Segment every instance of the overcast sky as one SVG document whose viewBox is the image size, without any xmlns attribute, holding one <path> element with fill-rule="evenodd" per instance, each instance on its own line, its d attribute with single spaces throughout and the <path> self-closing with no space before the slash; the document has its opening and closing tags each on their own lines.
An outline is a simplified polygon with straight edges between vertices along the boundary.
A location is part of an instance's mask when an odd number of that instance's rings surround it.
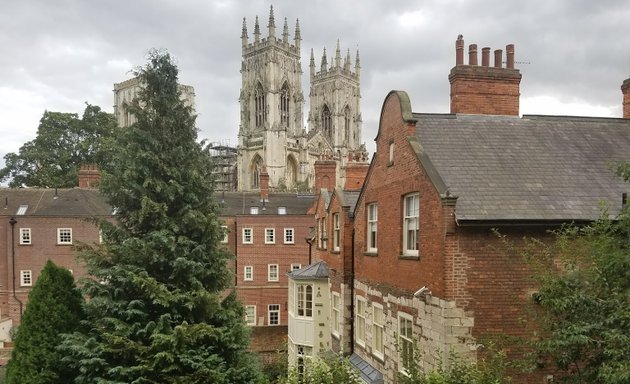
<svg viewBox="0 0 630 384">
<path fill-rule="evenodd" d="M 259 15 L 262 33 L 266 37 L 269 8 L 273 3 L 278 35 L 287 17 L 292 40 L 296 18 L 300 20 L 302 39 L 302 69 L 304 73 L 304 94 L 308 95 L 307 81 L 310 50 L 314 49 L 318 67 L 324 46 L 332 54 L 339 38 L 342 50 L 360 51 L 363 128 L 363 140 L 372 152 L 382 101 L 391 89 L 408 91 L 414 112 L 449 112 L 449 85 L 447 76 L 455 61 L 455 39 L 461 33 L 466 42 L 503 50 L 508 43 L 515 43 L 517 65 L 523 76 L 521 84 L 521 114 L 583 115 L 621 117 L 622 95 L 620 89 L 623 80 L 630 77 L 630 5 L 627 0 L 561 0 L 493 1 L 455 0 L 414 1 L 392 0 L 277 0 L 273 2 L 256 0 L 106 0 L 25 0 L 0 2 L 0 156 L 17 151 L 22 144 L 35 138 L 39 120 L 45 110 L 82 114 L 86 101 L 113 113 L 113 84 L 129 78 L 131 68 L 146 63 L 146 52 L 151 48 L 166 48 L 176 59 L 180 72 L 180 82 L 195 87 L 200 138 L 236 145 L 238 133 L 242 18 L 246 17 L 251 41 L 255 16 Z"/>
</svg>

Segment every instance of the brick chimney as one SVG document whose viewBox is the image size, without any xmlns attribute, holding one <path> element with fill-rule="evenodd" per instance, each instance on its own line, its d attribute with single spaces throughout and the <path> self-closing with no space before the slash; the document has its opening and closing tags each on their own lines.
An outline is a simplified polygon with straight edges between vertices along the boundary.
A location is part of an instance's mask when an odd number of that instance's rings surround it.
<svg viewBox="0 0 630 384">
<path fill-rule="evenodd" d="M 355 191 L 359 191 L 363 186 L 368 170 L 370 164 L 364 163 L 351 162 L 346 165 L 345 170 L 345 181 L 344 190 Z"/>
<path fill-rule="evenodd" d="M 490 66 L 490 47 L 483 47 L 481 65 L 478 65 L 477 45 L 472 43 L 469 47 L 469 65 L 464 64 L 464 43 L 463 36 L 459 35 L 456 41 L 456 65 L 450 70 L 449 81 L 451 85 L 451 113 L 501 115 L 510 115 L 519 116 L 520 83 L 522 76 L 519 70 L 514 68 L 514 44 L 506 45 L 506 65 L 504 68 L 502 59 L 503 50 L 494 50 L 494 66 Z"/>
<path fill-rule="evenodd" d="M 319 193 L 322 188 L 332 191 L 336 186 L 336 169 L 337 165 L 336 161 L 332 160 L 317 160 L 314 165 L 315 171 L 315 193 Z"/>
<path fill-rule="evenodd" d="M 630 119 L 630 77 L 623 82 L 621 88 L 623 95 L 623 118 L 625 118 Z"/>
<path fill-rule="evenodd" d="M 259 178 L 260 191 L 260 195 L 261 201 L 268 201 L 269 193 L 269 175 L 266 169 L 266 166 L 263 166 Z"/>
<path fill-rule="evenodd" d="M 80 166 L 78 173 L 78 184 L 79 188 L 93 189 L 97 187 L 100 181 L 101 177 L 100 172 L 97 165 L 93 164 L 86 164 Z"/>
</svg>

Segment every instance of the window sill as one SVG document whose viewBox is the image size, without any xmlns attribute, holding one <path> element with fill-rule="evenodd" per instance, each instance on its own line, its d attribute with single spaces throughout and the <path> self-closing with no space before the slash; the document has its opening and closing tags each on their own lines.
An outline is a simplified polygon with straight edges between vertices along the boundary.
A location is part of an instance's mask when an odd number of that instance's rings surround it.
<svg viewBox="0 0 630 384">
<path fill-rule="evenodd" d="M 385 362 L 384 355 L 376 352 L 372 352 L 372 356 L 378 361 L 381 363 L 383 363 Z"/>
<path fill-rule="evenodd" d="M 399 257 L 399 259 L 406 260 L 418 260 L 420 259 L 419 255 L 409 255 L 401 254 Z"/>
<path fill-rule="evenodd" d="M 362 254 L 364 254 L 364 256 L 369 256 L 374 257 L 378 256 L 378 252 L 376 251 L 366 251 Z"/>
<path fill-rule="evenodd" d="M 341 336 L 338 332 L 334 331 L 332 332 L 331 333 L 332 337 L 338 340 L 342 339 L 341 338 Z"/>
<path fill-rule="evenodd" d="M 340 250 L 334 250 L 329 253 L 333 254 L 340 254 Z"/>
</svg>

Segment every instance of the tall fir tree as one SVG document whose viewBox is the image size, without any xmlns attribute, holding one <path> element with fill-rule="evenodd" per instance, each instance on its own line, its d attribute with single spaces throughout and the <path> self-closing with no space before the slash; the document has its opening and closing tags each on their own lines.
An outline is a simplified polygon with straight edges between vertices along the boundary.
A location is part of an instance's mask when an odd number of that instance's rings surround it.
<svg viewBox="0 0 630 384">
<path fill-rule="evenodd" d="M 35 383 L 42 384 L 67 383 L 76 373 L 69 367 L 61 363 L 61 355 L 56 349 L 62 338 L 61 333 L 75 331 L 83 317 L 83 299 L 79 291 L 76 287 L 71 273 L 66 269 L 56 266 L 52 261 L 48 261 L 41 273 L 29 296 L 29 301 L 23 316 L 14 341 L 14 348 L 7 369 L 6 382 L 10 384 Z"/>
<path fill-rule="evenodd" d="M 116 224 L 102 223 L 103 245 L 81 251 L 91 277 L 84 284 L 89 330 L 68 335 L 63 346 L 67 357 L 64 362 L 81 371 L 75 382 L 80 384 L 105 383 L 257 383 L 261 377 L 253 358 L 246 352 L 249 337 L 243 316 L 243 309 L 230 288 L 231 274 L 227 264 L 229 255 L 219 244 L 223 236 L 218 206 L 213 197 L 212 162 L 208 153 L 197 140 L 196 117 L 182 100 L 178 88 L 178 70 L 167 52 L 151 51 L 147 65 L 135 72 L 144 88 L 130 109 L 138 121 L 120 135 L 110 173 L 103 174 L 101 190 L 115 210 Z"/>
</svg>

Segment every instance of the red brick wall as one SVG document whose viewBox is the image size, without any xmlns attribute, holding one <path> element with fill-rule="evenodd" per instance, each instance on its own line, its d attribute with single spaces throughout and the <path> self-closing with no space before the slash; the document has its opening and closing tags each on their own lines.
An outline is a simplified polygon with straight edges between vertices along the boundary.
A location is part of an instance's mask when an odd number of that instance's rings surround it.
<svg viewBox="0 0 630 384">
<path fill-rule="evenodd" d="M 75 279 L 86 274 L 84 266 L 77 262 L 73 247 L 69 245 L 57 245 L 57 228 L 72 228 L 73 245 L 80 242 L 89 244 L 99 241 L 99 231 L 97 227 L 83 218 L 61 217 L 16 216 L 17 222 L 15 226 L 15 292 L 18 299 L 23 303 L 22 312 L 26 309 L 29 294 L 46 262 L 50 259 L 56 264 L 72 270 Z M 13 296 L 13 282 L 12 278 L 13 266 L 13 260 L 11 238 L 11 229 L 8 216 L 0 221 L 1 242 L 6 245 L 3 250 L 4 254 L 0 258 L 0 274 L 3 282 L 0 288 L 0 309 L 3 317 L 10 316 L 16 326 L 20 321 L 20 308 L 19 303 Z M 20 228 L 31 228 L 32 245 L 20 245 Z M 32 286 L 20 286 L 20 270 L 32 270 Z"/>
<path fill-rule="evenodd" d="M 391 93 L 384 103 L 377 142 L 377 151 L 361 198 L 357 204 L 355 220 L 355 268 L 356 278 L 366 283 L 414 292 L 420 287 L 428 285 L 436 296 L 444 296 L 444 228 L 437 223 L 444 223 L 443 212 L 439 195 L 418 160 L 408 141 L 408 137 L 415 132 L 415 124 L 405 122 L 402 117 L 399 97 L 396 93 Z M 404 195 L 413 192 L 420 192 L 420 241 L 419 258 L 414 260 L 400 258 L 402 251 L 402 203 Z M 378 238 L 377 242 L 378 254 L 374 256 L 366 254 L 366 205 L 370 203 L 378 203 Z M 389 163 L 389 145 L 393 140 L 394 154 L 393 163 Z"/>
<path fill-rule="evenodd" d="M 451 113 L 500 115 L 519 115 L 519 102 L 520 92 L 519 87 L 522 74 L 517 70 L 513 69 L 466 65 L 453 67 L 449 76 L 449 80 L 451 84 Z"/>
<path fill-rule="evenodd" d="M 264 325 L 268 325 L 268 304 L 279 304 L 281 309 L 280 318 L 280 325 L 287 325 L 287 309 L 288 281 L 286 274 L 291 270 L 291 264 L 299 264 L 303 267 L 308 264 L 308 245 L 305 239 L 308 235 L 310 227 L 315 225 L 312 215 L 244 215 L 235 217 L 234 232 L 230 238 L 235 254 L 237 293 L 244 305 L 256 305 L 256 318 L 264 317 Z M 279 277 L 277 282 L 268 281 L 268 264 L 278 264 Z M 253 228 L 253 244 L 243 244 L 243 228 Z M 265 228 L 275 228 L 275 244 L 265 244 Z M 294 228 L 294 244 L 284 244 L 284 228 Z M 244 266 L 253 266 L 253 281 L 244 281 Z"/>
<path fill-rule="evenodd" d="M 626 118 L 630 118 L 630 78 L 624 81 L 621 88 L 623 95 L 623 117 Z"/>
</svg>

